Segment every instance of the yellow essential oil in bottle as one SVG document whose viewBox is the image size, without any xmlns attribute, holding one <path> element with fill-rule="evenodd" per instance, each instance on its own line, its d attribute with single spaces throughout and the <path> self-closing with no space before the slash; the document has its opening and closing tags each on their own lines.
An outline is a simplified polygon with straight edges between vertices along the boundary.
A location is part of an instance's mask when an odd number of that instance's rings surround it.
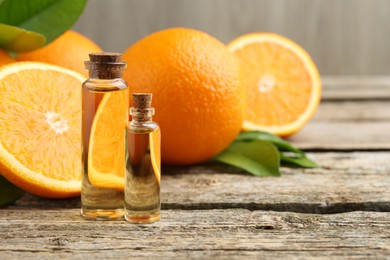
<svg viewBox="0 0 390 260">
<path fill-rule="evenodd" d="M 161 206 L 160 191 L 161 164 L 160 160 L 160 129 L 157 123 L 152 121 L 152 116 L 155 110 L 151 106 L 152 94 L 137 93 L 133 95 L 133 105 L 130 109 L 130 114 L 132 118 L 127 127 L 127 152 L 126 161 L 125 194 L 125 219 L 132 223 L 151 223 L 160 219 L 160 210 Z"/>
<path fill-rule="evenodd" d="M 86 218 L 91 219 L 108 220 L 122 218 L 124 213 L 124 206 L 123 196 L 125 168 L 125 135 L 128 119 L 129 97 L 128 87 L 126 83 L 122 78 L 122 70 L 126 68 L 126 63 L 121 60 L 121 54 L 101 52 L 90 54 L 90 61 L 86 61 L 86 68 L 89 69 L 89 78 L 82 84 L 82 168 L 81 215 Z"/>
</svg>

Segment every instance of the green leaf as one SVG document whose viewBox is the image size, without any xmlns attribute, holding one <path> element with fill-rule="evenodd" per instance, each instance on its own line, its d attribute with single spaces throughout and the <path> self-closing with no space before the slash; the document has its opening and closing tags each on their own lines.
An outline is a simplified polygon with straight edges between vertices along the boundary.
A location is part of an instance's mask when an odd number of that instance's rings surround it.
<svg viewBox="0 0 390 260">
<path fill-rule="evenodd" d="M 245 141 L 262 140 L 271 142 L 281 151 L 288 151 L 293 152 L 299 154 L 304 154 L 304 152 L 295 147 L 288 142 L 278 137 L 266 132 L 256 131 L 253 131 L 249 132 L 242 132 L 236 139 L 236 141 Z"/>
<path fill-rule="evenodd" d="M 0 176 L 0 206 L 2 206 L 13 202 L 20 198 L 24 193 L 23 191 L 12 184 L 5 179 L 4 177 Z"/>
<path fill-rule="evenodd" d="M 77 20 L 82 13 L 86 4 L 87 0 L 9 0 L 0 1 L 0 23 L 20 27 L 24 29 L 42 34 L 46 36 L 47 43 L 49 43 L 55 39 L 71 27 Z"/>
<path fill-rule="evenodd" d="M 310 159 L 305 156 L 297 157 L 290 157 L 284 154 L 285 153 L 280 153 L 281 163 L 283 166 L 295 168 L 317 168 L 320 166 L 319 165 Z"/>
<path fill-rule="evenodd" d="M 288 142 L 278 137 L 268 133 L 259 131 L 253 131 L 251 132 L 243 132 L 237 137 L 236 141 L 244 141 L 249 142 L 255 140 L 259 140 L 268 141 L 274 144 L 278 149 L 280 153 L 281 165 L 288 167 L 314 168 L 320 167 L 315 162 L 306 157 L 305 153 Z"/>
<path fill-rule="evenodd" d="M 0 24 L 0 48 L 4 49 L 11 52 L 22 52 L 31 51 L 38 48 L 45 46 L 46 39 L 44 35 L 37 33 L 29 31 L 13 26 L 2 24 Z"/>
<path fill-rule="evenodd" d="M 242 142 L 238 141 L 234 142 L 225 150 L 214 158 L 215 159 L 220 162 L 238 167 L 245 170 L 250 173 L 257 176 L 280 176 L 279 167 L 280 161 L 279 154 L 277 150 L 273 144 L 266 141 L 258 140 L 250 142 Z"/>
</svg>

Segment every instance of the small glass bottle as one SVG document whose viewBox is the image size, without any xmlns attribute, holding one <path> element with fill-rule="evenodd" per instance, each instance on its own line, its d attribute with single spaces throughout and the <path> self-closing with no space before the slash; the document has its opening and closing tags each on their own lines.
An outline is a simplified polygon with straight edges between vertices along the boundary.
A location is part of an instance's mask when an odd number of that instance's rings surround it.
<svg viewBox="0 0 390 260">
<path fill-rule="evenodd" d="M 127 127 L 127 146 L 125 188 L 125 219 L 132 223 L 151 223 L 160 219 L 160 210 L 161 206 L 160 191 L 161 161 L 160 148 L 160 129 L 157 123 L 152 121 L 152 115 L 154 115 L 154 108 L 151 108 L 152 94 L 137 93 L 133 95 L 133 107 L 130 108 L 130 114 L 132 118 Z"/>
<path fill-rule="evenodd" d="M 128 87 L 126 83 L 122 78 L 122 70 L 126 68 L 126 63 L 121 60 L 121 54 L 117 53 L 112 53 L 103 52 L 99 53 L 90 53 L 90 61 L 85 62 L 87 70 L 89 68 L 89 78 L 82 84 L 82 169 L 81 214 L 84 218 L 106 220 L 123 218 L 124 212 L 124 205 L 123 194 L 125 169 L 125 135 L 128 119 L 129 97 Z"/>
</svg>

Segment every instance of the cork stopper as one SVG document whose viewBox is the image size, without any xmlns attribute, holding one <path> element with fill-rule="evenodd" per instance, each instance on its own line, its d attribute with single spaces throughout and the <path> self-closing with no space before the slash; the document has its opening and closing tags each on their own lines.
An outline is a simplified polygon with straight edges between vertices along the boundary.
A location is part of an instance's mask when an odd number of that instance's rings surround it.
<svg viewBox="0 0 390 260">
<path fill-rule="evenodd" d="M 154 109 L 151 105 L 152 101 L 152 94 L 148 93 L 135 93 L 132 95 L 133 99 L 133 105 L 130 109 L 130 114 L 134 120 L 132 121 L 143 122 L 151 120 L 151 119 L 154 114 Z"/>
<path fill-rule="evenodd" d="M 122 56 L 122 54 L 121 53 L 105 52 L 98 52 L 94 53 L 89 53 L 90 61 L 97 62 L 112 62 L 116 63 L 117 62 L 121 62 Z"/>
<path fill-rule="evenodd" d="M 90 60 L 85 62 L 85 66 L 89 71 L 89 78 L 107 79 L 122 78 L 122 72 L 126 67 L 126 63 L 122 61 L 122 53 L 102 52 L 98 52 L 89 54 Z"/>
<path fill-rule="evenodd" d="M 150 93 L 135 93 L 131 96 L 133 96 L 133 107 L 136 109 L 144 109 L 151 108 L 152 98 L 152 94 Z"/>
</svg>

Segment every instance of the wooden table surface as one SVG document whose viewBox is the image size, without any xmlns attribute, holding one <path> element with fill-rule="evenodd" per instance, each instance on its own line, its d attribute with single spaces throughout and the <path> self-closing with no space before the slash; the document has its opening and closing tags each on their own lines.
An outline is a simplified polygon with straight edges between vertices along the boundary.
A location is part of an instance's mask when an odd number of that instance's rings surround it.
<svg viewBox="0 0 390 260">
<path fill-rule="evenodd" d="M 227 259 L 250 258 L 309 258 L 313 257 L 334 258 L 390 259 L 390 77 L 363 78 L 329 77 L 323 79 L 324 87 L 322 103 L 315 117 L 302 131 L 290 138 L 293 143 L 307 151 L 309 156 L 317 161 L 323 168 L 309 170 L 282 168 L 282 178 L 261 178 L 251 176 L 232 168 L 213 164 L 205 164 L 188 167 L 163 167 L 162 188 L 163 208 L 161 221 L 150 225 L 132 225 L 124 221 L 100 222 L 83 220 L 79 214 L 79 198 L 60 200 L 43 199 L 28 194 L 13 205 L 0 209 L 0 259 L 65 257 L 70 258 L 144 258 L 222 258 Z"/>
</svg>

